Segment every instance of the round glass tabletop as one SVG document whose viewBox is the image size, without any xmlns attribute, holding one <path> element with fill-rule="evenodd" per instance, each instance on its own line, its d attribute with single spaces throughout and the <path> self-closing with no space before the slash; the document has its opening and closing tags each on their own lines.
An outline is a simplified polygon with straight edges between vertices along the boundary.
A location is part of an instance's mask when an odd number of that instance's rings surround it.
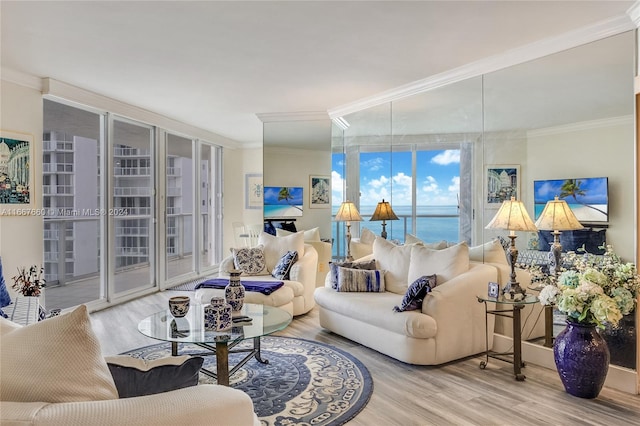
<svg viewBox="0 0 640 426">
<path fill-rule="evenodd" d="M 509 295 L 500 294 L 497 298 L 495 297 L 481 296 L 477 296 L 478 302 L 493 302 L 501 304 L 521 305 L 532 304 L 538 303 L 540 301 L 536 295 L 526 295 L 522 298 L 517 298 L 511 299 Z"/>
<path fill-rule="evenodd" d="M 245 303 L 239 315 L 251 316 L 251 322 L 236 324 L 228 331 L 220 332 L 205 330 L 204 323 L 204 309 L 205 305 L 192 303 L 186 316 L 181 318 L 175 318 L 168 309 L 154 314 L 143 319 L 138 325 L 138 330 L 146 336 L 163 341 L 197 343 L 206 343 L 225 342 L 248 339 L 267 335 L 286 328 L 292 320 L 292 316 L 286 311 L 279 308 L 263 305 Z"/>
</svg>

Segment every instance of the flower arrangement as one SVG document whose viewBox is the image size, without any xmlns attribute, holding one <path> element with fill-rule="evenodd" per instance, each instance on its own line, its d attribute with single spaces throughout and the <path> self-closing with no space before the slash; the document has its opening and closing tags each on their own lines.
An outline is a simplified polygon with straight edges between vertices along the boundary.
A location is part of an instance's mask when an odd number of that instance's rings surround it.
<svg viewBox="0 0 640 426">
<path fill-rule="evenodd" d="M 24 267 L 18 269 L 18 275 L 12 277 L 14 283 L 12 287 L 20 292 L 24 296 L 40 296 L 42 288 L 44 288 L 46 281 L 42 276 L 44 272 L 44 268 L 38 268 L 35 264 L 27 269 Z"/>
<path fill-rule="evenodd" d="M 605 324 L 616 326 L 622 317 L 630 313 L 635 309 L 640 282 L 635 264 L 622 262 L 621 258 L 614 252 L 611 245 L 607 245 L 603 256 L 597 256 L 589 253 L 579 254 L 572 252 L 566 253 L 564 269 L 556 280 L 552 277 L 544 278 L 536 267 L 531 269 L 533 280 L 543 281 L 547 283 L 540 292 L 539 299 L 543 305 L 556 305 L 558 310 L 566 314 L 570 318 L 579 323 L 594 324 L 601 328 L 605 328 Z"/>
</svg>

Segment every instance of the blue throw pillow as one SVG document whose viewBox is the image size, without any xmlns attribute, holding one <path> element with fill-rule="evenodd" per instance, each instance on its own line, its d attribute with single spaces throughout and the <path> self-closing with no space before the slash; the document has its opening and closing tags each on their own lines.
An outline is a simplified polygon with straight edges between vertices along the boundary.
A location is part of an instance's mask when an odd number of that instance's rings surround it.
<svg viewBox="0 0 640 426">
<path fill-rule="evenodd" d="M 290 271 L 292 266 L 297 260 L 298 255 L 297 251 L 289 251 L 284 254 L 275 267 L 272 273 L 273 277 L 279 280 L 289 280 L 290 276 Z"/>
<path fill-rule="evenodd" d="M 421 310 L 423 301 L 429 291 L 430 292 L 436 285 L 436 274 L 427 276 L 423 276 L 419 278 L 410 285 L 400 305 L 393 308 L 394 312 L 402 312 L 412 310 Z"/>
<path fill-rule="evenodd" d="M 340 267 L 355 269 L 370 270 L 376 270 L 376 264 L 375 259 L 373 259 L 365 262 L 347 262 L 337 263 L 331 262 L 329 263 L 330 269 L 330 279 L 332 288 L 337 290 L 338 286 L 338 271 Z"/>
<path fill-rule="evenodd" d="M 6 283 L 3 275 L 3 271 L 1 257 L 0 260 L 0 308 L 7 306 L 11 303 L 11 299 L 10 295 L 6 286 Z"/>
</svg>

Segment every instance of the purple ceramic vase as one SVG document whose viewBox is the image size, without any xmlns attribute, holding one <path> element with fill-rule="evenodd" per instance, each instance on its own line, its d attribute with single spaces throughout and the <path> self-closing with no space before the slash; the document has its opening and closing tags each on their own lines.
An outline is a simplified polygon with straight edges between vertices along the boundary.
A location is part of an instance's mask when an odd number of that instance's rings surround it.
<svg viewBox="0 0 640 426">
<path fill-rule="evenodd" d="M 597 397 L 603 386 L 608 370 L 610 358 L 609 350 L 605 341 L 596 330 L 595 324 L 584 324 L 567 320 L 567 327 L 559 333 L 554 342 L 554 357 L 557 370 L 567 393 L 582 398 L 593 398 Z"/>
</svg>

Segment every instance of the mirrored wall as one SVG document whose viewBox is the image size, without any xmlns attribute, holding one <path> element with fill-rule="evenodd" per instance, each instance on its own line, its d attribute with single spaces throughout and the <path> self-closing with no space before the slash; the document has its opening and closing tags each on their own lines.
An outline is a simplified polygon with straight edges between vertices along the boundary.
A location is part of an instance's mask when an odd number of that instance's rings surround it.
<svg viewBox="0 0 640 426">
<path fill-rule="evenodd" d="M 466 241 L 471 245 L 479 245 L 509 232 L 485 229 L 503 201 L 512 195 L 523 202 L 533 221 L 540 215 L 545 203 L 536 195 L 544 188 L 569 180 L 576 184 L 566 196 L 568 204 L 581 215 L 580 220 L 594 238 L 603 237 L 624 261 L 634 262 L 636 258 L 635 231 L 637 227 L 635 205 L 636 183 L 634 99 L 635 32 L 628 32 L 517 65 L 350 114 L 335 120 L 332 130 L 333 175 L 340 179 L 341 185 L 334 185 L 333 210 L 346 199 L 356 202 L 364 220 L 351 228 L 356 238 L 362 226 L 380 234 L 382 224 L 369 220 L 377 202 L 384 199 L 390 202 L 399 219 L 385 224 L 390 239 L 403 243 L 407 232 L 427 242 L 446 241 Z M 524 263 L 547 258 L 549 244 L 539 232 L 519 232 L 516 241 Z M 612 349 L 612 363 L 635 370 L 635 323 L 632 315 L 621 333 L 634 339 Z M 587 178 L 604 178 L 605 186 L 597 189 L 582 181 Z M 605 200 L 584 201 L 590 192 L 605 191 Z M 341 232 L 339 225 L 334 225 L 334 235 Z"/>
</svg>

